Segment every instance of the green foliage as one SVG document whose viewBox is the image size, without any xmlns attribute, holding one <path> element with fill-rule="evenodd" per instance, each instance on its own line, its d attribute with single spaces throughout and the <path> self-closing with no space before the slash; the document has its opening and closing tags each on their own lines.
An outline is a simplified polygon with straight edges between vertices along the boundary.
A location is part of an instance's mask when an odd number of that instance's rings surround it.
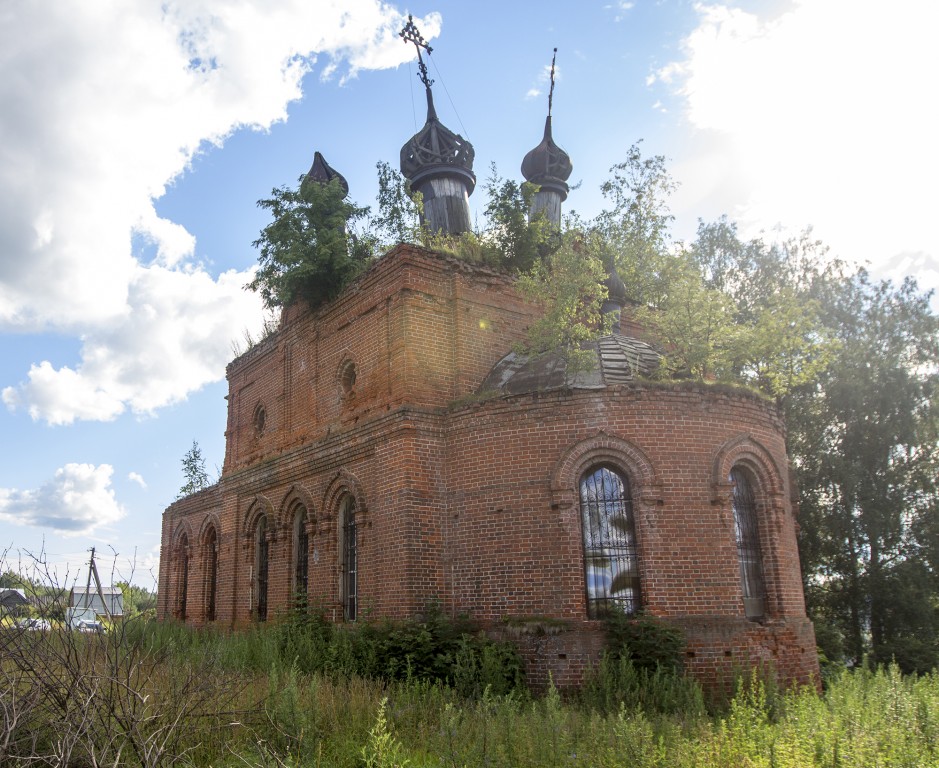
<svg viewBox="0 0 939 768">
<path fill-rule="evenodd" d="M 825 322 L 837 338 L 839 348 L 812 388 L 796 392 L 788 407 L 792 446 L 802 488 L 800 549 L 808 570 L 807 595 L 811 610 L 832 621 L 844 638 L 847 657 L 858 663 L 868 651 L 881 663 L 895 658 L 905 671 L 925 671 L 939 663 L 937 602 L 939 575 L 929 554 L 939 502 L 939 454 L 936 393 L 939 382 L 939 318 L 931 311 L 928 295 L 921 294 L 910 280 L 898 288 L 886 282 L 872 283 L 863 270 L 829 290 L 821 299 Z"/>
<path fill-rule="evenodd" d="M 444 685 L 419 680 L 371 681 L 354 676 L 306 673 L 282 660 L 263 671 L 238 664 L 245 641 L 255 643 L 258 637 L 152 622 L 129 622 L 105 638 L 69 633 L 5 633 L 0 693 L 6 713 L 0 757 L 4 764 L 134 765 L 383 766 L 524 766 L 534 768 L 580 765 L 620 768 L 739 768 L 743 766 L 779 766 L 790 768 L 882 765 L 930 766 L 939 760 L 939 675 L 904 676 L 896 665 L 844 672 L 832 678 L 823 696 L 811 688 L 774 692 L 758 674 L 741 680 L 725 711 L 708 714 L 691 687 L 683 692 L 663 672 L 641 673 L 626 659 L 619 659 L 621 688 L 632 695 L 599 707 L 594 700 L 562 697 L 552 685 L 542 699 L 527 699 L 515 693 L 500 696 L 487 689 L 478 699 L 466 700 Z M 279 635 L 269 626 L 259 633 L 275 639 Z"/>
<path fill-rule="evenodd" d="M 535 262 L 531 269 L 519 277 L 517 285 L 522 294 L 543 308 L 544 312 L 530 327 L 525 351 L 531 354 L 558 352 L 567 358 L 568 373 L 575 373 L 591 365 L 595 357 L 581 348 L 582 343 L 599 335 L 603 328 L 600 307 L 607 294 L 602 283 L 608 275 L 596 253 L 594 238 L 584 239 L 569 232 L 562 239 L 560 246 L 542 259 Z"/>
<path fill-rule="evenodd" d="M 681 672 L 683 663 L 682 656 L 685 646 L 684 636 L 679 628 L 647 615 L 629 616 L 620 612 L 612 612 L 605 618 L 606 644 L 606 654 L 611 660 L 629 659 L 638 670 L 653 672 L 659 670 L 675 673 Z"/>
<path fill-rule="evenodd" d="M 266 308 L 285 307 L 301 299 L 314 308 L 336 297 L 346 285 L 360 273 L 372 258 L 371 243 L 351 238 L 348 230 L 352 223 L 365 215 L 366 210 L 345 201 L 341 184 L 335 179 L 326 184 L 307 181 L 297 189 L 279 188 L 272 190 L 272 197 L 258 201 L 258 206 L 271 212 L 273 219 L 253 244 L 260 251 L 259 266 L 254 278 L 247 287 L 260 293 Z"/>
<path fill-rule="evenodd" d="M 559 237 L 552 224 L 541 212 L 532 219 L 528 214 L 538 190 L 537 186 L 527 182 L 519 184 L 512 180 L 502 179 L 492 163 L 486 185 L 488 199 L 485 211 L 488 227 L 484 237 L 485 246 L 484 257 L 485 262 L 513 273 L 530 271 L 541 258 L 557 246 Z"/>
<path fill-rule="evenodd" d="M 469 697 L 480 696 L 487 688 L 499 696 L 524 686 L 523 664 L 513 644 L 494 642 L 467 620 L 451 620 L 434 610 L 422 621 L 396 621 L 358 622 L 354 625 L 335 625 L 315 612 L 308 613 L 296 611 L 279 623 L 255 628 L 230 645 L 231 664 L 261 671 L 294 669 L 302 675 L 324 673 L 389 681 L 431 681 L 453 686 L 460 694 Z"/>
<path fill-rule="evenodd" d="M 392 168 L 387 162 L 377 162 L 378 182 L 378 214 L 368 219 L 368 228 L 380 247 L 389 247 L 400 242 L 422 243 L 426 234 L 421 225 L 422 195 L 411 190 L 409 181 L 397 170 Z"/>
<path fill-rule="evenodd" d="M 658 307 L 641 307 L 637 313 L 637 319 L 652 331 L 664 348 L 664 363 L 660 370 L 668 377 L 728 380 L 733 380 L 734 363 L 741 332 L 734 319 L 734 309 L 731 299 L 723 292 L 707 286 L 692 263 L 679 257 L 663 264 L 661 275 L 667 284 L 667 290 Z"/>
<path fill-rule="evenodd" d="M 180 499 L 206 488 L 211 484 L 205 466 L 205 461 L 198 443 L 194 440 L 191 449 L 186 453 L 181 461 L 184 478 L 184 482 L 175 498 Z"/>
<path fill-rule="evenodd" d="M 144 614 L 154 614 L 157 604 L 157 595 L 144 588 L 125 581 L 119 581 L 114 584 L 121 589 L 123 597 L 124 617 L 129 618 Z"/>
<path fill-rule="evenodd" d="M 366 744 L 362 747 L 361 754 L 365 768 L 405 768 L 412 763 L 405 755 L 403 747 L 396 739 L 387 721 L 385 714 L 387 703 L 387 698 L 383 698 L 380 703 L 375 723 L 369 732 Z"/>
<path fill-rule="evenodd" d="M 641 305 L 658 306 L 666 295 L 668 280 L 666 275 L 670 237 L 669 228 L 673 217 L 669 212 L 667 200 L 677 186 L 668 173 L 664 156 L 643 157 L 640 141 L 628 148 L 626 160 L 610 168 L 611 178 L 601 185 L 602 194 L 612 203 L 612 208 L 602 211 L 592 225 L 602 249 L 598 255 L 606 266 L 614 266 L 625 284 L 628 298 Z"/>
</svg>

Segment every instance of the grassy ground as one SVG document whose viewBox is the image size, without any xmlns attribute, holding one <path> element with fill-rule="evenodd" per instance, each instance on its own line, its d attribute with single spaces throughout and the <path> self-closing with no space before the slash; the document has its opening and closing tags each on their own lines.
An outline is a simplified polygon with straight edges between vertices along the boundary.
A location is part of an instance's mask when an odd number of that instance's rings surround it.
<svg viewBox="0 0 939 768">
<path fill-rule="evenodd" d="M 398 643 L 421 644 L 407 629 L 376 635 L 368 646 L 342 635 L 324 635 L 315 627 L 268 627 L 231 637 L 153 624 L 114 630 L 106 636 L 1 631 L 0 682 L 0 765 L 342 766 L 456 768 L 462 766 L 718 767 L 783 766 L 939 766 L 939 674 L 904 678 L 896 668 L 843 672 L 830 680 L 822 696 L 811 690 L 781 691 L 759 674 L 741 680 L 734 698 L 706 709 L 698 687 L 682 678 L 642 671 L 623 661 L 600 668 L 581 694 L 562 696 L 554 689 L 535 699 L 521 686 L 479 685 L 487 677 L 505 681 L 481 666 L 486 650 L 471 656 L 465 641 L 447 662 L 463 670 L 445 681 L 417 673 L 434 665 L 433 653 L 445 645 L 431 643 L 387 673 Z M 363 665 L 362 653 L 374 670 L 385 669 L 384 679 L 363 677 L 355 671 Z"/>
</svg>

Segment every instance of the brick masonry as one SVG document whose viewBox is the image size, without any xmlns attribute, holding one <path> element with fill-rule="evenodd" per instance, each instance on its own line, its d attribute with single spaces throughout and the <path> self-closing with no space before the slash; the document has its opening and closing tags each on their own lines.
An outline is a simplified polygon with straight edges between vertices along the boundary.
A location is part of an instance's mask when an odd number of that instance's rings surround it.
<svg viewBox="0 0 939 768">
<path fill-rule="evenodd" d="M 773 666 L 784 681 L 807 683 L 819 674 L 813 631 L 805 614 L 783 424 L 771 403 L 740 390 L 691 384 L 640 383 L 595 390 L 558 390 L 506 397 L 482 397 L 475 392 L 492 367 L 522 338 L 537 311 L 517 295 L 508 277 L 405 244 L 394 249 L 332 303 L 313 313 L 297 305 L 284 311 L 279 331 L 230 364 L 225 463 L 219 484 L 169 506 L 163 520 L 158 612 L 162 618 L 237 628 L 257 619 L 259 584 L 258 522 L 266 521 L 268 619 L 287 609 L 295 592 L 298 530 L 307 531 L 308 601 L 338 622 L 344 613 L 343 508 L 350 495 L 356 508 L 358 616 L 410 617 L 433 602 L 454 614 L 469 614 L 491 630 L 520 644 L 532 682 L 575 685 L 602 648 L 602 625 L 588 619 L 578 483 L 585 471 L 600 464 L 613 466 L 628 478 L 632 491 L 643 603 L 646 612 L 681 626 L 687 637 L 686 666 L 707 685 L 722 684 L 735 669 L 757 662 Z M 743 467 L 754 481 L 767 601 L 763 620 L 745 618 L 728 474 L 734 466 Z"/>
</svg>

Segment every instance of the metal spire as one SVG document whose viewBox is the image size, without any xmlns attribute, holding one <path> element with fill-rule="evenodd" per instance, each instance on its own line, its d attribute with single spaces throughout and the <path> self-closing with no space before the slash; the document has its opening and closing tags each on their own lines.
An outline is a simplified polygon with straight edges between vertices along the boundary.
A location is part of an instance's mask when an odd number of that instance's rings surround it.
<svg viewBox="0 0 939 768">
<path fill-rule="evenodd" d="M 553 50 L 553 54 L 550 75 L 550 86 L 548 102 L 548 116 L 551 117 L 552 109 L 553 93 L 555 85 L 555 63 L 557 51 L 556 46 Z"/>
<path fill-rule="evenodd" d="M 418 76 L 428 90 L 434 81 L 428 77 L 428 73 L 426 65 L 423 60 L 421 53 L 422 48 L 426 51 L 429 56 L 432 52 L 432 47 L 426 43 L 413 21 L 413 17 L 409 14 L 407 23 L 399 34 L 405 43 L 413 43 L 417 51 L 419 63 L 419 72 Z"/>
</svg>

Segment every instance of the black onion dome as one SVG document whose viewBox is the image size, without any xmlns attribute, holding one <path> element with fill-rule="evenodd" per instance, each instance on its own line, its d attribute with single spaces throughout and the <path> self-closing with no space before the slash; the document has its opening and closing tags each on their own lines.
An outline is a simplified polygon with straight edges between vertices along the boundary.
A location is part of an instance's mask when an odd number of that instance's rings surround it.
<svg viewBox="0 0 939 768">
<path fill-rule="evenodd" d="M 460 177 L 467 185 L 469 195 L 475 189 L 476 178 L 472 170 L 475 153 L 469 141 L 445 127 L 438 118 L 434 107 L 431 90 L 427 87 L 426 91 L 428 108 L 427 119 L 424 127 L 402 147 L 400 155 L 400 168 L 404 176 L 414 184 L 429 176 L 438 175 Z"/>
<path fill-rule="evenodd" d="M 349 192 L 349 187 L 345 178 L 328 164 L 322 154 L 316 150 L 313 163 L 309 171 L 304 178 L 304 182 L 311 181 L 324 184 L 328 183 L 334 179 L 338 179 L 345 197 Z"/>
<path fill-rule="evenodd" d="M 551 116 L 547 115 L 543 139 L 536 147 L 527 153 L 522 162 L 521 171 L 526 180 L 535 184 L 558 187 L 566 195 L 568 188 L 566 182 L 572 172 L 573 167 L 569 155 L 553 141 L 551 126 Z"/>
<path fill-rule="evenodd" d="M 479 394 L 497 392 L 504 395 L 516 395 L 558 389 L 599 389 L 620 384 L 627 384 L 650 376 L 660 364 L 661 354 L 648 343 L 620 334 L 610 334 L 595 341 L 583 343 L 582 348 L 595 353 L 594 365 L 587 370 L 568 373 L 566 357 L 554 352 L 537 356 L 529 356 L 512 352 L 496 364 L 478 389 Z"/>
</svg>

